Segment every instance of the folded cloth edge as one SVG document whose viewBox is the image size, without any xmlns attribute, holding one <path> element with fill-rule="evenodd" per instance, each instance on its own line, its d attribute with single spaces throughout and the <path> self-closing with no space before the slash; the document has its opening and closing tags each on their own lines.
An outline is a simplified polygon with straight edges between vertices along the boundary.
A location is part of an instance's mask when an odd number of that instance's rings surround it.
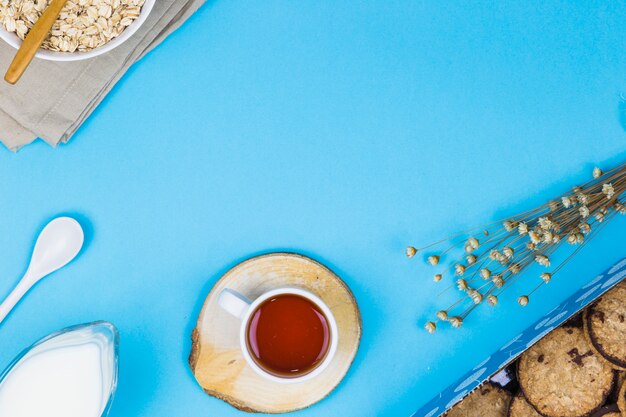
<svg viewBox="0 0 626 417">
<path fill-rule="evenodd" d="M 21 147 L 32 142 L 38 138 L 36 134 L 28 130 L 6 113 L 0 109 L 0 137 L 5 146 L 12 151 L 17 151 Z M 55 145 L 51 143 L 51 145 Z"/>
<path fill-rule="evenodd" d="M 196 0 L 190 2 L 173 18 L 172 23 L 167 26 L 157 34 L 155 38 L 144 48 L 136 48 L 129 56 L 129 58 L 116 74 L 112 77 L 94 97 L 77 119 L 57 140 L 59 142 L 67 143 L 72 136 L 80 127 L 98 106 L 115 85 L 124 75 L 128 69 L 159 45 L 167 36 L 179 28 L 184 22 L 187 19 L 201 7 L 205 0 L 198 1 Z M 132 58 L 135 61 L 129 63 Z"/>
<path fill-rule="evenodd" d="M 84 104 L 82 109 L 76 107 L 76 98 L 69 93 L 59 98 L 58 102 L 44 113 L 38 123 L 31 123 L 36 121 L 15 113 L 20 107 L 15 105 L 10 112 L 0 106 L 0 139 L 9 150 L 16 151 L 39 137 L 53 147 L 60 142 L 67 142 L 132 65 L 163 41 L 165 37 L 175 30 L 203 4 L 205 0 L 190 0 L 185 2 L 175 1 L 164 3 L 165 9 L 132 48 L 111 62 L 119 68 L 113 70 L 108 78 L 98 78 L 102 84 L 95 83 L 94 88 L 90 93 L 84 94 L 89 87 L 90 79 L 83 81 L 82 89 Z M 72 85 L 78 84 L 88 71 L 90 66 L 88 62 L 85 70 L 78 74 Z M 74 100 L 74 110 L 63 108 L 65 99 Z M 18 121 L 16 118 L 23 119 L 26 123 Z"/>
</svg>

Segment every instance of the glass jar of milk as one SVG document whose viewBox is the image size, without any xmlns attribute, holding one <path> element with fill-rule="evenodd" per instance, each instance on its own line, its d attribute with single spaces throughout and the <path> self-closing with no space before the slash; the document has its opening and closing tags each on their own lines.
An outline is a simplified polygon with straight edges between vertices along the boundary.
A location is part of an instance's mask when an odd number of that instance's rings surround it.
<svg viewBox="0 0 626 417">
<path fill-rule="evenodd" d="M 95 322 L 68 328 L 44 338 L 19 355 L 0 376 L 0 416 L 23 417 L 43 416 L 50 417 L 100 417 L 107 416 L 117 384 L 119 344 L 119 335 L 115 327 L 107 322 Z"/>
</svg>

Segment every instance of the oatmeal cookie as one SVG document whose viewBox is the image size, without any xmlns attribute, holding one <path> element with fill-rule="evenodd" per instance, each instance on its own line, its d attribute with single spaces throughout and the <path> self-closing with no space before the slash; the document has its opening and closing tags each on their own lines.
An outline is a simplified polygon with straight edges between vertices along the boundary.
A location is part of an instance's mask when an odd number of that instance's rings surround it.
<svg viewBox="0 0 626 417">
<path fill-rule="evenodd" d="M 591 344 L 594 349 L 613 365 L 614 368 L 623 370 L 626 369 L 626 281 L 623 281 L 614 288 L 604 295 L 595 303 L 586 310 L 583 321 L 586 333 Z"/>
<path fill-rule="evenodd" d="M 478 388 L 471 393 L 447 412 L 444 417 L 506 417 L 512 395 L 511 393 L 491 383 L 487 383 Z"/>
<path fill-rule="evenodd" d="M 554 330 L 524 353 L 518 363 L 518 377 L 521 390 L 528 401 L 541 414 L 548 417 L 576 417 L 587 416 L 602 406 L 613 387 L 615 374 L 609 363 L 593 350 L 585 337 L 582 328 L 562 327 Z"/>
<path fill-rule="evenodd" d="M 508 417 L 542 417 L 530 403 L 526 399 L 521 393 L 520 393 L 515 396 L 511 402 L 508 413 Z"/>
</svg>

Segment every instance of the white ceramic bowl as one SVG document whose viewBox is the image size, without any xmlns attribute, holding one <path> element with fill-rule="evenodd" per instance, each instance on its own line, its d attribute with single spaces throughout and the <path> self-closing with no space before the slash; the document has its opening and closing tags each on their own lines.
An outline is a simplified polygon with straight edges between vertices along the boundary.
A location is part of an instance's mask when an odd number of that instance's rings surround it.
<svg viewBox="0 0 626 417">
<path fill-rule="evenodd" d="M 145 21 L 149 15 L 154 5 L 156 0 L 146 0 L 141 10 L 140 16 L 130 25 L 123 31 L 121 35 L 102 46 L 86 52 L 56 52 L 47 50 L 42 48 L 37 52 L 35 56 L 41 59 L 53 61 L 77 61 L 92 58 L 112 50 L 123 43 L 135 33 Z M 15 33 L 7 32 L 1 24 L 0 26 L 0 38 L 16 49 L 21 46 L 22 41 Z"/>
</svg>

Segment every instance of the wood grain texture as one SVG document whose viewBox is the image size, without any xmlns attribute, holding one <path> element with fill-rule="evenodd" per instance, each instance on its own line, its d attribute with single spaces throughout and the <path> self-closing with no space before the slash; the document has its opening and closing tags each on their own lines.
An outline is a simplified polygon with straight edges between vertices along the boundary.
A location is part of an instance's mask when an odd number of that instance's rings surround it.
<svg viewBox="0 0 626 417">
<path fill-rule="evenodd" d="M 196 379 L 206 393 L 223 400 L 244 412 L 283 413 L 305 408 L 323 399 L 336 387 L 346 374 L 358 350 L 362 331 L 360 314 L 355 298 L 342 280 L 326 267 L 311 259 L 300 255 L 287 253 L 275 253 L 252 258 L 236 266 L 225 274 L 215 285 L 206 299 L 192 335 L 192 350 L 189 357 L 189 363 Z M 324 372 L 312 380 L 297 384 L 279 384 L 258 376 L 246 363 L 239 348 L 239 321 L 221 309 L 217 304 L 217 296 L 226 287 L 240 292 L 252 300 L 269 290 L 283 286 L 290 286 L 304 288 L 320 297 L 331 309 L 338 325 L 339 339 L 338 349 L 335 358 Z"/>
</svg>

